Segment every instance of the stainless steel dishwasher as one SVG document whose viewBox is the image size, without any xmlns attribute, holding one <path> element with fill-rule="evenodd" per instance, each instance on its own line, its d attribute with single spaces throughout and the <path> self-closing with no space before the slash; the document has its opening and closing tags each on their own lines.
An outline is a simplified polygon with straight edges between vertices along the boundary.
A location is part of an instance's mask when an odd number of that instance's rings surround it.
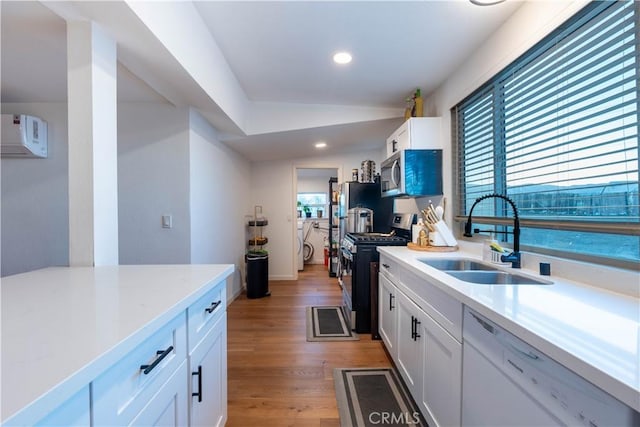
<svg viewBox="0 0 640 427">
<path fill-rule="evenodd" d="M 597 387 L 472 310 L 465 307 L 463 333 L 462 426 L 548 426 L 563 425 L 597 427 L 612 426 L 640 426 L 640 414 Z"/>
</svg>

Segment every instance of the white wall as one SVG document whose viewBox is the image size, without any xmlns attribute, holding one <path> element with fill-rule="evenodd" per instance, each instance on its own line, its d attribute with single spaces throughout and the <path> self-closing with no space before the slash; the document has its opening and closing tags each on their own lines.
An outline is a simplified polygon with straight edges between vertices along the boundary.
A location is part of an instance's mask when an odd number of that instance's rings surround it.
<svg viewBox="0 0 640 427">
<path fill-rule="evenodd" d="M 376 169 L 379 173 L 383 150 L 368 152 L 354 153 L 338 156 L 330 156 L 282 161 L 257 162 L 252 164 L 251 179 L 251 192 L 250 199 L 255 203 L 263 206 L 264 213 L 270 223 L 265 229 L 265 234 L 269 239 L 269 243 L 265 248 L 269 250 L 269 275 L 271 279 L 295 279 L 297 275 L 296 259 L 297 249 L 296 225 L 297 217 L 295 202 L 296 188 L 296 179 L 295 168 L 337 168 L 341 171 L 338 177 L 339 183 L 351 179 L 351 168 L 360 168 L 362 160 L 372 160 L 376 162 Z"/>
<path fill-rule="evenodd" d="M 118 176 L 119 210 L 119 256 L 121 264 L 190 263 L 189 162 L 189 151 L 188 110 L 175 108 L 167 104 L 136 104 L 121 104 L 118 108 Z M 161 215 L 172 215 L 173 229 L 162 228 Z"/>
<path fill-rule="evenodd" d="M 552 31 L 587 4 L 587 1 L 550 0 L 535 2 L 525 2 L 500 29 L 499 29 L 468 58 L 437 90 L 425 99 L 425 115 L 442 117 L 442 137 L 444 142 L 443 159 L 444 170 L 443 185 L 448 207 L 446 214 L 449 225 L 457 207 L 457 189 L 453 189 L 453 162 L 456 157 L 452 151 L 451 118 L 450 109 Z"/>
<path fill-rule="evenodd" d="M 66 103 L 5 104 L 2 105 L 2 114 L 27 114 L 40 117 L 48 122 L 48 133 L 49 155 L 47 159 L 10 159 L 2 158 L 0 163 L 1 175 L 1 275 L 4 276 L 56 265 L 68 265 L 69 255 L 68 200 L 67 114 Z"/>
<path fill-rule="evenodd" d="M 244 254 L 246 249 L 245 234 L 245 221 L 244 214 L 252 207 L 248 198 L 250 181 L 250 166 L 249 162 L 220 142 L 213 127 L 196 110 L 191 110 L 189 118 L 190 123 L 189 142 L 190 168 L 191 255 L 191 263 L 231 263 L 236 265 L 235 274 L 228 280 L 227 292 L 229 299 L 241 291 L 244 279 Z"/>
</svg>

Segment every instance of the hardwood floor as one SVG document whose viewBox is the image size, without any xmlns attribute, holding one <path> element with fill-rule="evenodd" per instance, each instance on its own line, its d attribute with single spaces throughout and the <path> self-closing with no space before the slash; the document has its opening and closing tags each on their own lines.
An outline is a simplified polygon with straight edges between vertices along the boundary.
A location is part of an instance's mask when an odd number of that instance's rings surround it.
<svg viewBox="0 0 640 427">
<path fill-rule="evenodd" d="M 391 365 L 381 341 L 372 340 L 369 334 L 360 336 L 360 341 L 332 342 L 306 342 L 305 312 L 307 306 L 340 305 L 341 292 L 336 278 L 329 278 L 326 269 L 322 266 L 307 265 L 297 281 L 271 281 L 268 286 L 272 296 L 258 299 L 247 299 L 243 293 L 228 308 L 228 427 L 241 426 L 281 426 L 321 427 L 340 426 L 332 376 L 333 368 L 356 367 L 382 367 Z"/>
</svg>

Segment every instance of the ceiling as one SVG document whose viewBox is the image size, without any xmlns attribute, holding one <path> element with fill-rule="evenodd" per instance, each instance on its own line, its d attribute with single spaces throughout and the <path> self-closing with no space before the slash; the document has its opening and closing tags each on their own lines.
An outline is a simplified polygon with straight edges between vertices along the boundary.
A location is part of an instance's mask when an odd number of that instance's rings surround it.
<svg viewBox="0 0 640 427">
<path fill-rule="evenodd" d="M 217 128 L 226 144 L 252 161 L 314 157 L 382 148 L 386 138 L 401 122 L 405 99 L 418 87 L 426 96 L 437 87 L 521 5 L 513 0 L 490 7 L 477 7 L 466 0 L 426 1 L 199 1 L 192 3 L 222 56 L 211 75 L 229 70 L 242 95 L 245 111 L 290 110 L 293 115 L 312 107 L 313 120 L 284 127 L 282 121 L 262 119 L 273 125 L 249 126 L 228 110 L 223 101 L 181 63 L 123 2 L 63 2 L 0 1 L 1 22 L 1 102 L 66 102 L 66 19 L 79 16 L 98 21 L 118 42 L 118 99 L 124 102 L 167 102 L 179 106 L 194 106 Z M 337 50 L 349 50 L 354 58 L 350 65 L 337 66 L 330 59 Z M 320 139 L 328 144 L 324 150 L 316 150 L 312 145 Z"/>
</svg>

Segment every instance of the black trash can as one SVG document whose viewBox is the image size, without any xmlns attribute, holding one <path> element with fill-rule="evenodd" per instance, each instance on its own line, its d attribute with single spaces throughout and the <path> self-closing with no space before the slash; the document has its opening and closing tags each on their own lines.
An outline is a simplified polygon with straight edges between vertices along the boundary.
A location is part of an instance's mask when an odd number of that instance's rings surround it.
<svg viewBox="0 0 640 427">
<path fill-rule="evenodd" d="M 247 281 L 247 297 L 253 299 L 271 295 L 268 288 L 268 253 L 265 251 L 251 251 L 245 255 L 245 260 L 247 264 L 246 283 Z"/>
</svg>

